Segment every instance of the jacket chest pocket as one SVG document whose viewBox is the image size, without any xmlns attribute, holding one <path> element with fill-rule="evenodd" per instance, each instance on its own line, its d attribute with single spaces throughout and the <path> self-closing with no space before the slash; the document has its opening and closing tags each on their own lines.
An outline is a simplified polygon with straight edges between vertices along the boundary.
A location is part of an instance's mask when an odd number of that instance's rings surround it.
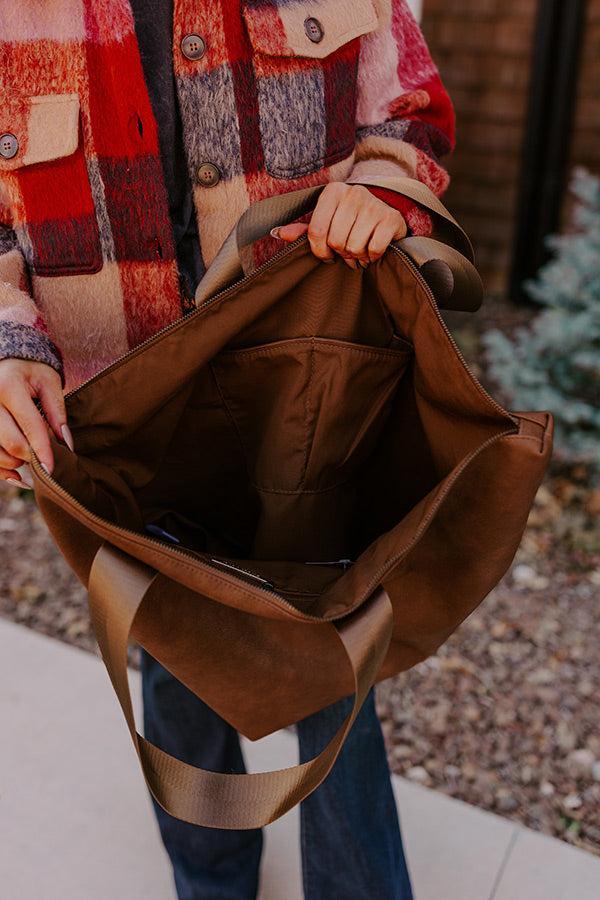
<svg viewBox="0 0 600 900">
<path fill-rule="evenodd" d="M 27 262 L 34 275 L 45 276 L 92 273 L 103 267 L 100 237 L 81 136 L 78 94 L 56 95 L 8 98 L 0 112 L 0 181 L 10 226 L 14 229 Z"/>
<path fill-rule="evenodd" d="M 242 8 L 248 36 L 252 46 L 262 148 L 266 171 L 278 178 L 299 178 L 345 158 L 353 152 L 355 141 L 358 60 L 361 36 L 377 29 L 378 19 L 372 0 L 311 0 L 279 0 L 265 5 L 264 0 L 243 0 Z"/>
</svg>

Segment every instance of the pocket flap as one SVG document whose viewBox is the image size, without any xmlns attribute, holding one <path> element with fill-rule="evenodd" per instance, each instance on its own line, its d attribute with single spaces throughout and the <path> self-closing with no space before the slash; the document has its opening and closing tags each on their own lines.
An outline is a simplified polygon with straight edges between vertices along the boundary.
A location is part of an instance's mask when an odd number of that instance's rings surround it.
<svg viewBox="0 0 600 900">
<path fill-rule="evenodd" d="M 75 93 L 66 94 L 8 98 L 2 102 L 0 110 L 0 170 L 10 171 L 25 166 L 69 156 L 77 149 L 79 138 L 79 96 Z"/>
<path fill-rule="evenodd" d="M 372 0 L 355 0 L 351 4 L 344 0 L 278 0 L 274 3 L 263 0 L 243 0 L 243 13 L 251 43 L 256 51 L 268 55 L 323 58 L 353 39 L 376 29 L 379 23 L 377 13 Z"/>
</svg>

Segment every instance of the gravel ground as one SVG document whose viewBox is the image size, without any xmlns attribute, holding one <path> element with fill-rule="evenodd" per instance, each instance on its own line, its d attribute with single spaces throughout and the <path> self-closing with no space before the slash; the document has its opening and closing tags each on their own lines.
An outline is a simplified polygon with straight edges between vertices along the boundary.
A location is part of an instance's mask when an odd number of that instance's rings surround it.
<svg viewBox="0 0 600 900">
<path fill-rule="evenodd" d="M 541 487 L 527 532 L 510 573 L 434 657 L 379 687 L 379 707 L 394 772 L 600 854 L 600 718 L 598 699 L 600 680 L 598 599 L 600 594 L 600 535 L 592 529 L 593 515 L 600 513 L 600 496 L 556 478 Z M 564 493 L 570 494 L 566 508 Z"/>
<path fill-rule="evenodd" d="M 528 529 L 512 569 L 498 587 L 434 657 L 379 687 L 379 705 L 392 769 L 399 774 L 589 850 L 600 855 L 600 716 L 598 702 L 600 678 L 598 598 L 600 594 L 600 490 L 587 486 L 585 470 L 552 473 L 538 493 Z M 3 564 L 0 570 L 0 615 L 97 653 L 89 625 L 85 593 L 56 552 L 30 494 L 0 484 L 0 540 Z M 477 330 L 491 322 L 508 328 L 529 314 L 500 304 L 480 317 Z M 468 358 L 479 359 L 478 334 L 467 320 L 458 316 L 454 328 Z M 485 377 L 473 361 L 478 376 Z"/>
</svg>

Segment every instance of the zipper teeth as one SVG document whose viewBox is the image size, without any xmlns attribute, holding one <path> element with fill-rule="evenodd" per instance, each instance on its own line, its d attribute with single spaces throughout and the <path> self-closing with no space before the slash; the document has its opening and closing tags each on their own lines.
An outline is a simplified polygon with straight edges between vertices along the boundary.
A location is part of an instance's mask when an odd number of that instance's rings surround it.
<svg viewBox="0 0 600 900">
<path fill-rule="evenodd" d="M 168 555 L 174 556 L 184 559 L 188 562 L 192 560 L 201 568 L 212 573 L 216 571 L 233 581 L 237 586 L 241 585 L 245 588 L 249 587 L 248 583 L 232 574 L 218 570 L 193 551 L 178 548 L 147 535 L 116 525 L 88 510 L 75 498 L 70 494 L 50 475 L 43 470 L 36 455 L 32 453 L 32 464 L 36 473 L 42 482 L 49 482 L 55 492 L 67 499 L 70 504 L 92 521 L 128 538 L 133 536 L 139 542 L 153 545 L 159 548 Z M 261 592 L 277 599 L 279 603 L 294 611 L 298 615 L 309 620 L 319 620 L 317 617 L 302 613 L 292 604 L 275 591 L 256 586 Z M 255 575 L 249 572 L 246 574 Z"/>
<path fill-rule="evenodd" d="M 67 393 L 65 399 L 74 395 L 118 366 L 126 359 L 132 358 L 168 333 L 182 326 L 209 306 L 236 291 L 242 285 L 256 278 L 307 240 L 303 235 L 272 256 L 264 263 L 228 287 L 206 300 L 191 312 L 164 327 L 154 334 Z M 167 554 L 181 558 L 188 562 L 192 560 L 204 570 L 214 573 L 215 568 L 194 552 L 178 548 L 154 538 L 116 525 L 89 511 L 73 497 L 50 475 L 43 470 L 36 456 L 32 454 L 33 467 L 41 481 L 49 482 L 55 491 L 93 521 L 127 537 L 132 537 L 157 547 Z M 473 376 L 459 347 L 441 315 L 432 290 L 417 265 L 408 254 L 394 244 L 389 247 L 406 262 L 429 299 L 438 320 L 472 383 L 482 395 L 503 417 L 508 416 L 517 425 L 517 419 L 494 399 Z M 372 593 L 388 570 L 406 554 L 414 543 L 424 532 L 440 504 L 436 503 L 425 518 L 418 532 L 404 548 L 388 560 L 373 577 L 367 590 L 363 590 L 356 601 L 346 609 L 340 618 L 351 613 Z M 300 611 L 277 592 L 258 585 L 250 585 L 241 578 L 219 569 L 220 574 L 227 577 L 238 586 L 249 587 L 277 600 L 279 604 L 293 611 L 295 616 L 312 621 L 326 621 L 325 617 L 317 617 Z M 442 501 L 450 488 L 476 455 L 497 440 L 515 432 L 508 430 L 490 438 L 469 454 L 448 485 Z M 254 578 L 265 580 L 249 570 L 237 567 L 241 571 Z"/>
<path fill-rule="evenodd" d="M 406 261 L 418 280 L 432 302 L 434 312 L 444 331 L 451 343 L 457 355 L 470 379 L 473 384 L 487 401 L 504 417 L 508 416 L 516 426 L 518 424 L 517 419 L 491 396 L 472 374 L 461 350 L 452 334 L 448 328 L 442 316 L 432 290 L 422 274 L 419 268 L 409 255 L 399 247 L 392 243 L 391 249 Z"/>
<path fill-rule="evenodd" d="M 335 567 L 348 568 L 352 565 L 354 561 L 349 559 L 339 559 L 341 560 L 323 561 L 306 561 L 303 565 L 316 566 Z"/>
<path fill-rule="evenodd" d="M 333 621 L 346 617 L 356 610 L 373 592 L 377 588 L 388 571 L 405 556 L 426 531 L 429 524 L 454 484 L 473 459 L 489 446 L 504 437 L 515 433 L 511 430 L 507 430 L 497 435 L 493 435 L 468 455 L 447 485 L 442 497 L 434 503 L 411 539 L 400 551 L 387 559 L 374 575 L 366 587 L 359 594 L 356 600 L 341 613 L 333 616 L 315 616 L 301 611 L 275 591 L 258 585 L 250 585 L 241 578 L 218 569 L 220 574 L 224 575 L 236 585 L 258 590 L 263 594 L 276 599 L 279 604 L 291 610 L 296 617 L 313 622 Z M 49 482 L 57 493 L 67 499 L 72 506 L 81 511 L 91 520 L 127 538 L 132 536 L 138 541 L 156 546 L 168 555 L 179 557 L 188 562 L 192 560 L 202 569 L 214 574 L 215 568 L 193 551 L 178 548 L 154 538 L 116 525 L 89 511 L 66 491 L 54 478 L 43 470 L 36 455 L 32 452 L 32 465 L 41 481 Z M 249 570 L 237 567 L 250 576 L 264 580 Z"/>
<path fill-rule="evenodd" d="M 243 566 L 238 565 L 226 559 L 221 560 L 217 558 L 211 557 L 210 561 L 216 565 L 224 567 L 235 573 L 237 571 L 245 574 L 251 578 L 261 582 L 266 585 L 274 586 L 270 581 L 257 573 Z"/>
<path fill-rule="evenodd" d="M 106 374 L 125 360 L 134 357 L 166 334 L 182 326 L 216 301 L 220 300 L 236 290 L 242 285 L 255 278 L 293 250 L 306 240 L 306 236 L 302 235 L 272 256 L 265 262 L 251 272 L 205 301 L 190 312 L 165 326 L 132 349 L 118 357 L 105 367 L 84 381 L 65 395 L 65 399 L 69 398 L 77 393 L 87 386 Z"/>
<path fill-rule="evenodd" d="M 87 379 L 65 395 L 66 400 L 116 367 L 126 359 L 132 358 L 168 333 L 180 327 L 193 317 L 201 313 L 204 309 L 235 291 L 242 285 L 256 278 L 307 240 L 304 234 L 272 256 L 264 263 L 228 287 L 206 300 L 190 313 L 170 323 L 126 353 L 121 355 L 107 366 Z M 440 312 L 432 290 L 417 265 L 408 254 L 393 243 L 389 247 L 406 262 L 430 300 L 435 314 L 471 381 L 486 400 L 504 417 L 509 416 L 516 426 L 517 420 L 495 400 L 472 375 L 460 348 L 447 326 Z"/>
<path fill-rule="evenodd" d="M 388 559 L 375 574 L 360 599 L 347 609 L 343 615 L 347 615 L 355 610 L 363 600 L 364 596 L 368 597 L 377 587 L 389 569 L 402 559 L 406 555 L 425 532 L 433 517 L 444 501 L 450 490 L 460 476 L 476 456 L 492 444 L 504 437 L 514 434 L 513 430 L 508 430 L 492 436 L 468 455 L 447 485 L 445 490 L 439 502 L 434 502 L 417 531 L 403 549 Z"/>
</svg>

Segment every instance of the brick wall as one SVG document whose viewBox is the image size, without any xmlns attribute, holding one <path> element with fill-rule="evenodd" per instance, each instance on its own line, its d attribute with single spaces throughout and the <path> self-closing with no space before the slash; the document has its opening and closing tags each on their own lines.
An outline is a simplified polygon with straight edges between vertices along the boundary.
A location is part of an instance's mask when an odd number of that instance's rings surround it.
<svg viewBox="0 0 600 900">
<path fill-rule="evenodd" d="M 600 0 L 588 0 L 587 17 L 582 49 L 582 54 L 578 93 L 574 114 L 574 125 L 570 156 L 570 166 L 583 165 L 600 175 L 600 97 L 598 87 L 600 83 Z"/>
<path fill-rule="evenodd" d="M 458 124 L 458 148 L 449 164 L 453 182 L 447 196 L 449 205 L 475 241 L 478 263 L 490 292 L 503 292 L 506 287 L 513 237 L 524 122 L 526 115 L 531 57 L 538 0 L 423 0 L 423 27 L 432 52 L 455 104 Z M 600 175 L 600 0 L 588 0 L 581 63 L 572 134 L 564 137 L 570 142 L 569 166 L 583 165 Z M 568 224 L 569 204 L 566 197 L 562 223 Z"/>
<path fill-rule="evenodd" d="M 449 163 L 452 181 L 447 197 L 448 204 L 475 242 L 478 264 L 489 292 L 499 292 L 505 288 L 511 253 L 524 118 L 526 109 L 532 44 L 537 0 L 424 0 L 422 24 L 431 50 L 454 102 L 457 114 L 457 149 Z"/>
</svg>

